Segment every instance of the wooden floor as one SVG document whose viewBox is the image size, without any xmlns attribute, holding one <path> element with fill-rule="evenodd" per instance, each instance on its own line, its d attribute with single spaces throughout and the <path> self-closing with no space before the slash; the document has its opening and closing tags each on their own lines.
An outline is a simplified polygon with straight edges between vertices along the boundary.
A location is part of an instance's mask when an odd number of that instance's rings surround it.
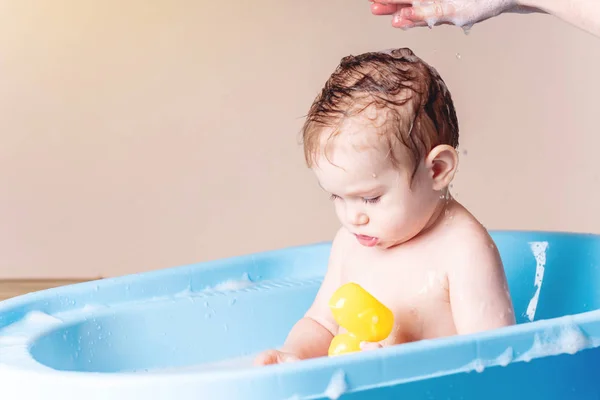
<svg viewBox="0 0 600 400">
<path fill-rule="evenodd" d="M 78 280 L 60 279 L 56 280 L 52 279 L 46 280 L 0 280 L 0 301 L 13 297 L 24 294 L 45 289 L 82 282 L 84 280 Z"/>
</svg>

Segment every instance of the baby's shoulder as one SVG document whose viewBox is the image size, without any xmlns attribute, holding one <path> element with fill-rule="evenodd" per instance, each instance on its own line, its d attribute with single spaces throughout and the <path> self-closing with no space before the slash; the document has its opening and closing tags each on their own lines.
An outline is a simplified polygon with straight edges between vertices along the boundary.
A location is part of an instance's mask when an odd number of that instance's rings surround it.
<svg viewBox="0 0 600 400">
<path fill-rule="evenodd" d="M 490 265 L 496 267 L 502 265 L 499 254 L 494 242 L 487 229 L 465 208 L 461 205 L 457 203 L 453 208 L 447 218 L 445 233 L 442 240 L 446 256 L 451 263 L 455 263 L 466 268 L 475 267 L 482 264 Z"/>
</svg>

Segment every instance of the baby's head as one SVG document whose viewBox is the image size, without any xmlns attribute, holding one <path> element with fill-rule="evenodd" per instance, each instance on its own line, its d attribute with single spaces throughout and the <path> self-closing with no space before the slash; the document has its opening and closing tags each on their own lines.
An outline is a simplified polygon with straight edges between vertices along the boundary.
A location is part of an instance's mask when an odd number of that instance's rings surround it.
<svg viewBox="0 0 600 400">
<path fill-rule="evenodd" d="M 447 190 L 457 168 L 458 122 L 450 94 L 443 81 L 436 71 L 417 57 L 408 49 L 399 49 L 386 52 L 376 52 L 344 57 L 310 108 L 303 130 L 304 151 L 308 166 L 314 171 L 321 186 L 331 195 L 339 220 L 363 245 L 389 248 L 409 240 L 425 230 L 435 222 L 448 197 Z"/>
</svg>

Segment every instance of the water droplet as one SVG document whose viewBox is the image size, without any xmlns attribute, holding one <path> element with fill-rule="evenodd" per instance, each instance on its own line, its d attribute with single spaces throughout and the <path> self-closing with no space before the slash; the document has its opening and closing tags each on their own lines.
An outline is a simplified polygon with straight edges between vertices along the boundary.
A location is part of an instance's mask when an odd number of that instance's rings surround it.
<svg viewBox="0 0 600 400">
<path fill-rule="evenodd" d="M 224 324 L 224 330 L 227 332 L 229 329 L 227 324 Z"/>
<path fill-rule="evenodd" d="M 98 325 L 97 328 L 98 331 L 102 330 L 102 326 L 100 325 Z"/>
<path fill-rule="evenodd" d="M 207 303 L 206 301 L 204 304 L 205 307 L 208 307 L 209 305 L 208 301 Z"/>
<path fill-rule="evenodd" d="M 211 318 L 211 314 L 210 313 L 206 313 L 205 315 L 205 319 L 207 319 Z"/>
<path fill-rule="evenodd" d="M 459 61 L 462 57 L 460 53 L 456 53 L 456 57 Z"/>
<path fill-rule="evenodd" d="M 232 299 L 231 299 L 229 303 L 230 305 L 234 305 L 236 303 L 236 299 L 234 298 Z"/>
<path fill-rule="evenodd" d="M 72 300 L 70 304 L 74 306 L 76 304 L 75 300 Z"/>
</svg>

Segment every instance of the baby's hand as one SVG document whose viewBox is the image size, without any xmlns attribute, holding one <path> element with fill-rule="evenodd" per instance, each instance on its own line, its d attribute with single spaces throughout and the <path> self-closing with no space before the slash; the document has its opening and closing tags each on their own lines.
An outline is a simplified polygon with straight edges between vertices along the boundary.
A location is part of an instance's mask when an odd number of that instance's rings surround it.
<svg viewBox="0 0 600 400">
<path fill-rule="evenodd" d="M 421 1 L 405 0 L 371 0 L 371 12 L 376 15 L 393 15 L 392 26 L 405 29 L 416 27 L 427 26 L 431 27 L 442 24 L 451 24 L 463 27 L 468 27 L 517 7 L 517 0 L 491 0 L 487 1 L 475 0 L 425 0 Z"/>
<path fill-rule="evenodd" d="M 361 342 L 360 345 L 360 347 L 362 351 L 366 351 L 382 348 L 384 347 L 379 343 L 369 342 Z"/>
<path fill-rule="evenodd" d="M 275 364 L 281 364 L 283 363 L 299 361 L 300 359 L 296 356 L 290 353 L 282 352 L 278 350 L 268 350 L 263 352 L 256 357 L 254 361 L 254 366 L 261 366 Z"/>
</svg>

